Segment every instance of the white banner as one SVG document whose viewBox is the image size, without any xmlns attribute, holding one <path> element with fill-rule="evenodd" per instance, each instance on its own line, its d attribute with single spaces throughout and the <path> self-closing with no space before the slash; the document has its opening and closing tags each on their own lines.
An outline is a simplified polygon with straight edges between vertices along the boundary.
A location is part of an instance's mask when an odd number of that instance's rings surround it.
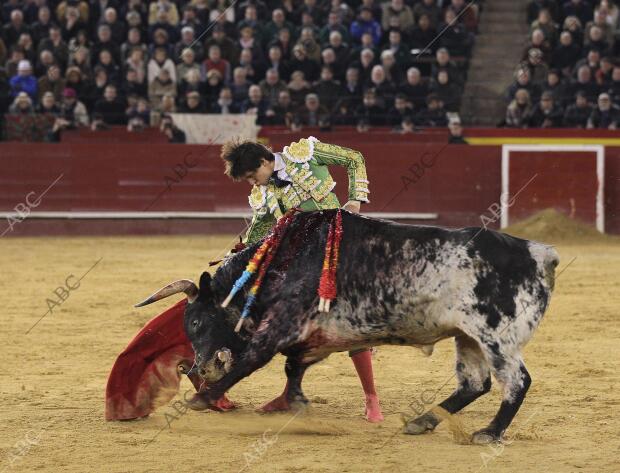
<svg viewBox="0 0 620 473">
<path fill-rule="evenodd" d="M 222 144 L 231 139 L 256 140 L 260 126 L 255 125 L 256 115 L 252 114 L 187 114 L 173 113 L 171 116 L 175 125 L 186 133 L 186 143 L 191 144 Z"/>
</svg>

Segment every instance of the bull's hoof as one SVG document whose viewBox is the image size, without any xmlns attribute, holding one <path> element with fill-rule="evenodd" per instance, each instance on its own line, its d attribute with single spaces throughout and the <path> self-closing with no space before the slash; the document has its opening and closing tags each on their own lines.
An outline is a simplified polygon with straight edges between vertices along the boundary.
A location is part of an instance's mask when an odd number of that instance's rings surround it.
<svg viewBox="0 0 620 473">
<path fill-rule="evenodd" d="M 406 434 L 415 435 L 420 435 L 428 432 L 432 432 L 439 423 L 440 420 L 431 412 L 427 412 L 421 416 L 406 422 L 403 428 L 403 432 Z"/>
<path fill-rule="evenodd" d="M 285 395 L 280 395 L 271 401 L 267 403 L 257 410 L 258 412 L 263 413 L 280 412 L 287 411 L 291 410 L 291 405 L 287 399 Z"/>
<path fill-rule="evenodd" d="M 471 441 L 474 444 L 481 445 L 485 445 L 497 442 L 501 442 L 501 436 L 494 431 L 489 429 L 481 429 L 473 434 Z"/>
<path fill-rule="evenodd" d="M 187 402 L 187 406 L 191 409 L 197 411 L 202 411 L 208 409 L 210 406 L 210 402 L 208 396 L 203 393 L 197 393 Z"/>
<path fill-rule="evenodd" d="M 201 411 L 209 409 L 216 411 L 223 412 L 231 410 L 237 407 L 230 400 L 223 396 L 216 401 L 212 402 L 206 394 L 207 393 L 197 393 L 187 402 L 187 406 L 191 409 L 197 411 Z"/>
</svg>

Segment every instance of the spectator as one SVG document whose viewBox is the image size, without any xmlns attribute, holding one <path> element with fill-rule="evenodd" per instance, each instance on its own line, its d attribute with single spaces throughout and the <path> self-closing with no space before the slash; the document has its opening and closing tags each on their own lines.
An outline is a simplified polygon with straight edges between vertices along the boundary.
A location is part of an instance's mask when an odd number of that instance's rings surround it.
<svg viewBox="0 0 620 473">
<path fill-rule="evenodd" d="M 165 68 L 161 68 L 156 78 L 148 84 L 148 98 L 151 105 L 154 109 L 160 102 L 164 95 L 176 96 L 177 90 L 176 84 L 171 79 L 169 71 Z"/>
<path fill-rule="evenodd" d="M 126 113 L 127 117 L 128 125 L 127 131 L 134 132 L 143 131 L 145 127 L 149 125 L 150 119 L 150 111 L 147 100 L 143 98 L 138 98 L 134 106 L 129 107 Z"/>
<path fill-rule="evenodd" d="M 310 92 L 305 98 L 304 105 L 296 113 L 294 121 L 295 125 L 300 126 L 320 126 L 320 122 L 325 120 L 329 121 L 329 111 L 320 102 L 318 95 Z"/>
<path fill-rule="evenodd" d="M 377 65 L 372 68 L 370 81 L 367 85 L 367 87 L 374 89 L 377 97 L 377 101 L 385 108 L 392 104 L 396 90 L 393 84 L 387 80 L 383 66 Z"/>
<path fill-rule="evenodd" d="M 378 101 L 376 91 L 370 87 L 364 93 L 362 103 L 357 108 L 354 115 L 358 125 L 367 126 L 382 126 L 386 124 L 386 110 L 382 103 Z"/>
<path fill-rule="evenodd" d="M 90 62 L 89 50 L 80 47 L 76 50 L 72 52 L 69 62 L 69 67 L 76 67 L 79 69 L 82 76 L 85 80 L 93 78 L 93 73 Z"/>
<path fill-rule="evenodd" d="M 531 112 L 531 104 L 530 95 L 527 89 L 518 89 L 515 94 L 514 98 L 508 106 L 505 118 L 505 126 L 519 128 L 526 126 L 526 120 L 529 116 Z"/>
<path fill-rule="evenodd" d="M 55 101 L 61 101 L 62 93 L 65 87 L 65 80 L 61 78 L 60 69 L 57 65 L 53 64 L 47 69 L 47 74 L 39 79 L 37 88 L 38 90 L 38 98 L 41 99 L 45 93 L 50 92 L 53 94 Z"/>
<path fill-rule="evenodd" d="M 563 108 L 569 102 L 571 101 L 572 97 L 567 96 L 566 89 L 560 75 L 560 73 L 556 70 L 553 69 L 548 72 L 546 81 L 542 87 L 542 91 L 548 91 L 552 93 L 555 103 L 561 105 Z"/>
<path fill-rule="evenodd" d="M 142 85 L 146 85 L 146 62 L 144 56 L 144 50 L 139 47 L 134 47 L 131 51 L 128 57 L 125 62 L 125 70 L 134 70 L 136 74 L 136 82 Z M 157 67 L 154 67 L 153 73 L 156 75 L 157 73 L 156 71 Z"/>
<path fill-rule="evenodd" d="M 451 82 L 449 74 L 447 70 L 442 70 L 438 72 L 437 80 L 431 86 L 431 92 L 437 96 L 441 102 L 445 104 L 445 109 L 450 112 L 457 112 L 460 106 L 460 96 L 458 86 Z"/>
<path fill-rule="evenodd" d="M 240 104 L 247 98 L 250 84 L 251 83 L 247 80 L 246 71 L 243 67 L 236 67 L 233 72 L 233 81 L 230 87 L 233 95 L 233 99 L 235 103 Z"/>
<path fill-rule="evenodd" d="M 217 70 L 226 83 L 229 81 L 231 76 L 230 63 L 221 57 L 221 51 L 218 45 L 212 45 L 208 51 L 208 57 L 203 63 L 202 71 L 202 75 L 206 78 L 207 74 L 210 70 Z"/>
<path fill-rule="evenodd" d="M 104 16 L 100 24 L 107 25 L 110 29 L 112 40 L 117 44 L 121 44 L 124 39 L 126 35 L 126 28 L 125 24 L 119 21 L 118 18 L 117 11 L 113 8 L 106 8 L 104 12 Z M 74 13 L 78 13 L 76 9 L 72 9 Z M 79 15 L 76 19 L 76 22 L 79 18 Z"/>
<path fill-rule="evenodd" d="M 120 47 L 112 38 L 110 27 L 102 23 L 97 29 L 97 38 L 91 49 L 91 57 L 97 58 L 102 50 L 109 50 L 116 62 L 119 63 L 121 58 Z M 52 29 L 50 29 L 50 40 L 52 35 Z"/>
<path fill-rule="evenodd" d="M 274 114 L 271 121 L 273 125 L 283 125 L 287 127 L 291 127 L 295 113 L 295 108 L 292 102 L 289 90 L 284 90 L 279 93 L 277 102 L 273 108 Z"/>
<path fill-rule="evenodd" d="M 563 126 L 571 128 L 586 128 L 589 119 L 592 113 L 592 107 L 588 102 L 587 96 L 584 91 L 577 91 L 575 98 L 575 102 L 567 107 L 563 119 Z"/>
<path fill-rule="evenodd" d="M 448 142 L 450 144 L 469 144 L 467 140 L 463 136 L 463 131 L 460 118 L 457 114 L 450 117 L 448 124 L 449 132 L 450 136 Z"/>
<path fill-rule="evenodd" d="M 533 109 L 527 118 L 526 121 L 527 126 L 533 128 L 555 128 L 561 126 L 563 117 L 563 110 L 554 102 L 553 95 L 549 92 L 544 92 L 541 96 L 541 100 Z"/>
<path fill-rule="evenodd" d="M 214 45 L 219 46 L 222 58 L 229 62 L 231 64 L 238 64 L 240 51 L 238 47 L 232 39 L 226 35 L 225 29 L 222 25 L 216 24 L 213 28 L 212 36 L 206 40 L 204 49 L 207 50 Z M 203 59 L 197 60 L 199 62 Z M 203 55 L 204 57 L 204 50 Z"/>
<path fill-rule="evenodd" d="M 206 105 L 201 99 L 200 93 L 196 91 L 190 91 L 186 93 L 185 100 L 181 104 L 179 108 L 179 113 L 196 114 L 202 114 L 207 113 L 207 109 Z"/>
<path fill-rule="evenodd" d="M 118 99 L 116 86 L 112 85 L 106 85 L 104 91 L 104 96 L 96 102 L 94 109 L 94 113 L 100 116 L 102 122 L 106 125 L 126 125 L 125 106 L 122 101 Z"/>
<path fill-rule="evenodd" d="M 401 68 L 396 62 L 393 52 L 390 50 L 384 50 L 381 54 L 380 58 L 382 66 L 388 81 L 395 86 L 403 82 L 403 73 Z"/>
<path fill-rule="evenodd" d="M 293 49 L 293 58 L 290 65 L 291 71 L 299 71 L 303 72 L 305 78 L 310 81 L 313 82 L 319 78 L 320 72 L 320 67 L 318 63 L 308 58 L 306 54 L 305 47 L 301 44 L 296 44 Z"/>
<path fill-rule="evenodd" d="M 339 63 L 335 53 L 331 47 L 326 47 L 322 52 L 322 65 L 330 68 L 332 72 L 334 79 L 339 82 L 344 79 L 345 71 L 344 64 Z"/>
<path fill-rule="evenodd" d="M 607 53 L 610 46 L 606 39 L 602 30 L 599 26 L 594 25 L 590 28 L 588 32 L 584 43 L 585 47 L 599 51 L 603 55 Z"/>
<path fill-rule="evenodd" d="M 2 27 L 2 36 L 7 47 L 10 47 L 16 44 L 19 38 L 22 33 L 29 33 L 29 28 L 24 22 L 24 17 L 23 12 L 19 9 L 14 9 L 10 14 L 10 22 Z"/>
<path fill-rule="evenodd" d="M 142 41 L 142 34 L 138 28 L 130 28 L 127 35 L 127 40 L 121 45 L 120 52 L 121 57 L 126 60 L 135 48 L 143 50 L 142 58 L 146 58 L 148 54 L 148 49 L 146 45 Z"/>
<path fill-rule="evenodd" d="M 329 13 L 327 23 L 321 30 L 319 34 L 319 39 L 321 44 L 325 44 L 329 42 L 330 35 L 332 32 L 336 32 L 340 33 L 341 37 L 345 42 L 349 42 L 349 33 L 347 29 L 343 24 L 342 19 L 340 13 L 336 10 L 332 9 Z"/>
<path fill-rule="evenodd" d="M 610 94 L 612 100 L 615 105 L 620 105 L 620 66 L 617 65 L 613 68 L 611 81 L 609 85 L 608 93 Z"/>
<path fill-rule="evenodd" d="M 302 29 L 300 38 L 297 43 L 303 46 L 306 54 L 309 59 L 318 63 L 320 62 L 321 58 L 321 49 L 319 44 L 315 39 L 314 34 L 312 28 L 307 27 Z"/>
<path fill-rule="evenodd" d="M 182 58 L 182 54 L 187 50 L 191 50 L 194 54 L 194 58 L 197 62 L 201 62 L 204 58 L 204 49 L 202 45 L 199 41 L 196 41 L 194 29 L 190 26 L 184 26 L 181 31 L 181 39 L 175 46 L 173 56 L 176 62 L 178 58 Z"/>
<path fill-rule="evenodd" d="M 9 113 L 13 114 L 24 115 L 29 115 L 34 114 L 34 110 L 33 103 L 30 96 L 25 92 L 19 92 L 15 98 L 13 102 L 9 108 Z"/>
<path fill-rule="evenodd" d="M 403 0 L 391 0 L 382 5 L 382 27 L 384 31 L 390 30 L 390 20 L 394 17 L 398 19 L 400 29 L 406 30 L 414 26 L 414 17 L 411 8 L 405 4 Z"/>
<path fill-rule="evenodd" d="M 551 63 L 553 67 L 561 70 L 564 77 L 569 77 L 571 71 L 579 57 L 581 52 L 580 46 L 573 41 L 573 36 L 567 31 L 563 31 L 560 36 L 560 44 L 557 46 L 552 55 L 552 59 Z"/>
<path fill-rule="evenodd" d="M 529 70 L 530 74 L 530 79 L 532 83 L 537 85 L 542 86 L 546 80 L 548 73 L 548 68 L 546 64 L 543 60 L 543 53 L 539 49 L 535 48 L 531 48 L 528 52 L 527 66 Z"/>
<path fill-rule="evenodd" d="M 216 102 L 219 96 L 220 92 L 224 85 L 223 79 L 219 71 L 214 69 L 207 73 L 207 80 L 205 84 L 204 91 L 204 97 L 207 108 L 208 109 Z"/>
<path fill-rule="evenodd" d="M 241 108 L 242 112 L 248 114 L 256 115 L 256 123 L 259 125 L 263 125 L 267 124 L 269 118 L 273 116 L 274 112 L 270 109 L 267 101 L 263 99 L 261 90 L 258 85 L 250 85 L 248 93 L 248 98 L 242 103 Z"/>
<path fill-rule="evenodd" d="M 67 69 L 65 76 L 65 86 L 71 88 L 76 93 L 76 97 L 83 98 L 88 92 L 89 84 L 84 80 L 81 72 L 78 67 L 72 66 Z"/>
<path fill-rule="evenodd" d="M 60 109 L 56 102 L 53 92 L 45 92 L 42 96 L 40 103 L 36 110 L 39 114 L 49 114 L 57 118 L 60 114 Z"/>
<path fill-rule="evenodd" d="M 323 66 L 321 72 L 321 78 L 318 82 L 314 84 L 313 88 L 319 99 L 319 103 L 324 104 L 325 108 L 330 111 L 336 106 L 341 92 L 341 86 L 339 82 L 334 80 L 334 75 L 330 66 Z"/>
<path fill-rule="evenodd" d="M 412 10 L 416 24 L 422 15 L 426 15 L 430 22 L 430 26 L 434 29 L 436 29 L 439 23 L 441 15 L 441 11 L 437 4 L 437 0 L 423 0 L 420 2 L 416 2 Z"/>
<path fill-rule="evenodd" d="M 444 18 L 444 22 L 440 24 L 439 31 L 442 32 L 436 44 L 437 46 L 447 48 L 454 56 L 469 57 L 473 41 L 473 34 L 469 28 L 463 22 L 457 21 L 461 19 L 451 7 L 445 10 Z"/>
<path fill-rule="evenodd" d="M 160 129 L 167 137 L 169 143 L 180 143 L 182 144 L 186 142 L 186 134 L 182 130 L 175 126 L 171 118 L 165 115 L 162 120 L 160 125 Z"/>
<path fill-rule="evenodd" d="M 277 72 L 280 79 L 287 82 L 290 78 L 290 74 L 291 72 L 288 64 L 282 57 L 282 51 L 279 45 L 272 45 L 268 51 L 268 59 L 266 64 L 269 69 L 273 69 Z"/>
<path fill-rule="evenodd" d="M 598 97 L 597 106 L 592 112 L 587 123 L 587 128 L 610 129 L 617 129 L 620 119 L 620 108 L 612 104 L 609 94 L 605 93 L 601 93 Z"/>
<path fill-rule="evenodd" d="M 477 31 L 478 17 L 478 7 L 475 3 L 469 2 L 466 3 L 465 0 L 451 0 L 450 7 L 447 9 L 454 12 L 455 17 L 459 19 L 459 21 L 463 23 L 467 30 L 472 33 Z"/>
<path fill-rule="evenodd" d="M 452 60 L 448 49 L 444 48 L 439 48 L 435 54 L 435 62 L 432 67 L 431 73 L 431 77 L 436 80 L 440 70 L 447 70 L 452 82 L 460 86 L 463 82 L 458 68 Z"/>
<path fill-rule="evenodd" d="M 372 35 L 373 43 L 375 46 L 379 44 L 382 36 L 381 25 L 373 18 L 373 14 L 371 9 L 365 6 L 361 8 L 359 17 L 351 24 L 350 33 L 353 40 L 360 42 L 363 33 L 368 32 Z"/>
<path fill-rule="evenodd" d="M 116 63 L 115 63 L 110 51 L 103 49 L 105 50 L 100 51 L 98 61 L 95 66 L 105 69 L 108 76 L 108 80 L 116 85 L 119 85 L 121 80 L 120 69 Z"/>
<path fill-rule="evenodd" d="M 410 40 L 410 44 L 413 49 L 418 51 L 414 53 L 419 55 L 423 53 L 432 54 L 432 46 L 436 43 L 432 42 L 437 38 L 437 31 L 433 26 L 429 17 L 428 14 L 423 14 L 418 18 L 416 26 L 409 31 Z"/>
<path fill-rule="evenodd" d="M 176 68 L 173 61 L 168 56 L 166 49 L 162 47 L 160 47 L 155 50 L 154 57 L 149 60 L 147 68 L 147 78 L 149 85 L 158 76 L 161 69 L 165 69 L 168 71 L 170 78 L 175 85 L 177 83 Z"/>
<path fill-rule="evenodd" d="M 413 114 L 413 107 L 404 94 L 399 93 L 395 96 L 394 105 L 387 113 L 387 124 L 391 126 L 396 131 L 401 131 L 403 121 L 407 118 L 411 118 Z"/>
<path fill-rule="evenodd" d="M 60 116 L 67 121 L 69 128 L 81 127 L 82 126 L 87 127 L 89 124 L 89 119 L 88 112 L 84 104 L 77 99 L 76 91 L 72 88 L 65 88 L 63 92 L 63 100 L 61 106 Z"/>
<path fill-rule="evenodd" d="M 39 54 L 45 50 L 49 50 L 53 55 L 56 62 L 64 69 L 68 63 L 69 53 L 68 46 L 62 38 L 60 29 L 57 25 L 52 25 L 49 30 L 49 37 L 41 42 L 37 50 Z"/>
<path fill-rule="evenodd" d="M 278 99 L 279 94 L 282 90 L 286 90 L 286 83 L 280 79 L 278 71 L 271 67 L 267 72 L 264 80 L 261 81 L 259 85 L 261 89 L 262 95 L 269 105 L 271 107 L 275 105 Z"/>
<path fill-rule="evenodd" d="M 537 19 L 531 23 L 531 32 L 539 28 L 543 33 L 545 38 L 551 46 L 557 42 L 558 26 L 554 21 L 549 10 L 544 8 L 539 11 Z"/>
<path fill-rule="evenodd" d="M 425 107 L 426 103 L 426 98 L 429 93 L 428 85 L 422 81 L 420 70 L 415 67 L 412 67 L 407 70 L 406 81 L 399 89 L 400 92 L 404 94 L 413 105 L 415 109 L 421 109 Z"/>
<path fill-rule="evenodd" d="M 220 114 L 235 114 L 240 113 L 240 109 L 238 105 L 234 102 L 232 93 L 231 89 L 227 87 L 223 87 L 220 91 L 219 96 L 216 102 L 211 109 L 211 113 Z"/>
<path fill-rule="evenodd" d="M 427 105 L 426 109 L 421 111 L 417 116 L 417 120 L 420 126 L 435 127 L 445 127 L 448 123 L 445 109 L 441 100 L 435 94 L 430 94 L 427 98 Z"/>
<path fill-rule="evenodd" d="M 519 68 L 515 73 L 515 81 L 512 83 L 507 92 L 507 97 L 509 101 L 513 99 L 517 90 L 524 89 L 528 91 L 530 98 L 533 102 L 537 101 L 540 96 L 541 91 L 539 86 L 531 82 L 529 69 L 527 67 L 523 68 Z"/>
<path fill-rule="evenodd" d="M 295 71 L 292 75 L 291 80 L 287 87 L 290 93 L 292 102 L 295 107 L 300 107 L 305 100 L 306 95 L 310 93 L 311 89 L 310 85 L 305 79 L 302 71 Z"/>
<path fill-rule="evenodd" d="M 34 23 L 30 29 L 33 39 L 34 43 L 38 44 L 44 39 L 48 38 L 49 34 L 49 29 L 52 24 L 51 19 L 51 15 L 49 7 L 45 6 L 40 6 L 37 14 L 38 18 L 37 22 Z"/>
<path fill-rule="evenodd" d="M 594 103 L 599 93 L 599 88 L 592 78 L 592 74 L 590 69 L 587 65 L 583 65 L 577 69 L 577 79 L 569 85 L 569 92 L 571 99 L 579 91 L 584 91 L 590 103 Z"/>
<path fill-rule="evenodd" d="M 592 19 L 593 15 L 593 10 L 591 5 L 587 1 L 581 0 L 565 0 L 562 6 L 562 11 L 565 16 L 574 16 L 578 18 L 582 24 L 585 24 Z"/>
<path fill-rule="evenodd" d="M 10 80 L 11 93 L 11 97 L 15 97 L 22 91 L 27 93 L 33 102 L 36 100 L 37 96 L 38 86 L 36 78 L 32 74 L 32 67 L 29 61 L 25 60 L 21 60 L 18 65 L 17 71 L 17 75 L 12 77 Z"/>
</svg>

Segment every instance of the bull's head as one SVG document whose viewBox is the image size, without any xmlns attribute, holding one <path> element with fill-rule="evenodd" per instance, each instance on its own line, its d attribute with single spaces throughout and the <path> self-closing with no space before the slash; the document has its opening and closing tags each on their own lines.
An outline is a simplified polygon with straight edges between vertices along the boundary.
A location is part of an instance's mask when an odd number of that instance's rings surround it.
<svg viewBox="0 0 620 473">
<path fill-rule="evenodd" d="M 245 347 L 246 342 L 233 330 L 239 315 L 222 308 L 211 287 L 211 275 L 205 271 L 200 278 L 200 287 L 196 286 L 191 280 L 182 280 L 176 281 L 166 286 L 136 306 L 140 307 L 178 293 L 186 293 L 188 300 L 184 317 L 184 329 L 193 347 L 195 354 L 195 366 L 192 372 L 199 374 L 201 378 L 209 384 L 218 381 L 231 369 Z"/>
</svg>

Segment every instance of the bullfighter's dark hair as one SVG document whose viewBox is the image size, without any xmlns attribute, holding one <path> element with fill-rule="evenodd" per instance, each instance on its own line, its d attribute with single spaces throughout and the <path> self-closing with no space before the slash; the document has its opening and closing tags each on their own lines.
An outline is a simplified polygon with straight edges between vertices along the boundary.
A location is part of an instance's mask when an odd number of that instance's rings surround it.
<svg viewBox="0 0 620 473">
<path fill-rule="evenodd" d="M 225 163 L 225 174 L 234 180 L 241 180 L 248 172 L 252 172 L 259 168 L 261 164 L 261 159 L 265 159 L 268 161 L 274 161 L 275 157 L 269 148 L 259 143 L 247 140 L 246 141 L 232 140 L 225 143 L 222 147 L 221 156 Z"/>
</svg>

